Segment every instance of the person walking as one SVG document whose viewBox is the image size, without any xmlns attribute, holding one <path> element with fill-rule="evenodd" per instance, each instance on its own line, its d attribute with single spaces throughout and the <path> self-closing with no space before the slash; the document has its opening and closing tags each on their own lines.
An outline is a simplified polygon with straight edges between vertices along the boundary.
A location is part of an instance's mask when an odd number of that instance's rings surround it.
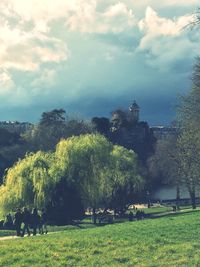
<svg viewBox="0 0 200 267">
<path fill-rule="evenodd" d="M 11 214 L 9 212 L 6 216 L 6 217 L 3 227 L 4 225 L 4 229 L 12 230 L 14 225 L 13 223 L 13 219 Z"/>
<path fill-rule="evenodd" d="M 133 221 L 133 213 L 134 212 L 130 211 L 128 216 L 129 220 L 129 221 Z"/>
<path fill-rule="evenodd" d="M 23 208 L 22 217 L 22 222 L 24 225 L 23 224 L 22 234 L 21 236 L 23 237 L 25 233 L 26 230 L 29 237 L 30 236 L 30 232 L 29 228 L 30 220 L 31 215 L 29 211 L 26 207 Z"/>
<path fill-rule="evenodd" d="M 37 233 L 37 228 L 39 228 L 40 218 L 40 216 L 39 216 L 37 208 L 34 208 L 32 213 L 31 216 L 31 223 L 33 230 L 33 235 L 36 235 Z"/>
<path fill-rule="evenodd" d="M 44 231 L 46 235 L 48 233 L 47 226 L 47 214 L 44 209 L 42 209 L 40 221 L 41 227 L 40 225 L 41 229 L 40 227 L 40 233 L 43 234 L 44 234 Z"/>
<path fill-rule="evenodd" d="M 21 236 L 21 230 L 22 218 L 22 214 L 20 209 L 18 208 L 15 214 L 14 215 L 14 224 L 16 231 L 17 236 Z"/>
</svg>

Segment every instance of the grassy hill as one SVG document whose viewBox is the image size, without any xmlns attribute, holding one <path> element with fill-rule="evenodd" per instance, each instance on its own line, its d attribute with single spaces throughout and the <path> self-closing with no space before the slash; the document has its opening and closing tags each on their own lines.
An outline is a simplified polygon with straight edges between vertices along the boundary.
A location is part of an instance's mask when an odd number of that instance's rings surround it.
<svg viewBox="0 0 200 267">
<path fill-rule="evenodd" d="M 149 266 L 153 267 L 158 266 L 193 266 L 200 266 L 200 212 L 191 212 L 189 213 L 173 215 L 157 219 L 152 219 L 140 221 L 122 223 L 87 229 L 79 229 L 73 228 L 44 236 L 29 237 L 20 239 L 8 240 L 0 241 L 0 266 L 69 266 L 143 266 Z"/>
</svg>

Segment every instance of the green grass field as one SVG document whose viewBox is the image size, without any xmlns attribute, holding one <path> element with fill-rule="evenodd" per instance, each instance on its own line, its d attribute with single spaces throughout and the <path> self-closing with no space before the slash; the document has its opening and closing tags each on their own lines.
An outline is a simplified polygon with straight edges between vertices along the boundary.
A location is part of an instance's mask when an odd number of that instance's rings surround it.
<svg viewBox="0 0 200 267">
<path fill-rule="evenodd" d="M 167 266 L 171 267 L 174 266 L 200 266 L 200 212 L 191 212 L 189 213 L 173 215 L 163 218 L 121 223 L 99 227 L 84 229 L 63 229 L 63 231 L 57 232 L 44 236 L 29 237 L 18 239 L 0 241 L 0 266 L 41 266 L 123 266 L 149 266 L 153 267 L 158 266 L 162 267 Z"/>
</svg>

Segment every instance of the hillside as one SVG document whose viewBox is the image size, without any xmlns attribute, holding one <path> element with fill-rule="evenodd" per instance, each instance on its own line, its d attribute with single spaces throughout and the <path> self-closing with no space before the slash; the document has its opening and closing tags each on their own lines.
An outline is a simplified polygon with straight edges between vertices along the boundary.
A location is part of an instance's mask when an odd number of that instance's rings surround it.
<svg viewBox="0 0 200 267">
<path fill-rule="evenodd" d="M 145 220 L 134 222 L 129 222 L 87 229 L 71 229 L 43 236 L 29 237 L 29 238 L 0 241 L 1 245 L 1 249 L 0 266 L 140 266 L 188 266 L 197 266 L 200 262 L 200 246 L 199 242 L 200 230 L 200 212 L 190 212 L 192 213 L 174 215 L 158 219 Z"/>
</svg>

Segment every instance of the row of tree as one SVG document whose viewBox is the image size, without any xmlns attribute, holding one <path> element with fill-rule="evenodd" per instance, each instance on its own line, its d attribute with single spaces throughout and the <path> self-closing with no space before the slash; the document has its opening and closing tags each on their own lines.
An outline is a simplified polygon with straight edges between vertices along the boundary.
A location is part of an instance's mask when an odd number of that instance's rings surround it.
<svg viewBox="0 0 200 267">
<path fill-rule="evenodd" d="M 107 141 L 104 136 L 97 134 L 87 134 L 77 137 L 73 137 L 60 141 L 56 147 L 55 152 L 38 152 L 29 154 L 23 159 L 18 161 L 13 167 L 8 170 L 4 183 L 0 188 L 0 206 L 5 214 L 18 207 L 26 206 L 30 207 L 47 208 L 51 220 L 55 223 L 64 224 L 75 218 L 79 217 L 83 214 L 83 210 L 88 207 L 92 207 L 95 219 L 95 212 L 97 207 L 111 208 L 117 211 L 123 212 L 127 205 L 130 204 L 135 195 L 143 187 L 144 183 L 142 176 L 142 172 L 135 153 L 120 146 L 116 146 Z"/>
<path fill-rule="evenodd" d="M 155 153 L 148 161 L 150 174 L 155 178 L 158 177 L 162 180 L 160 182 L 166 184 L 175 185 L 177 190 L 177 204 L 179 203 L 180 197 L 180 187 L 184 186 L 188 190 L 193 208 L 196 208 L 196 201 L 197 193 L 199 193 L 200 187 L 200 58 L 197 58 L 195 68 L 194 66 L 193 81 L 193 85 L 189 93 L 181 97 L 177 111 L 177 133 L 172 137 L 166 140 L 157 142 Z"/>
<path fill-rule="evenodd" d="M 81 134 L 91 133 L 94 132 L 91 123 L 78 118 L 68 118 L 64 109 L 55 109 L 48 112 L 44 112 L 42 115 L 39 123 L 31 128 L 21 135 L 17 133 L 12 133 L 4 129 L 0 129 L 0 185 L 3 181 L 3 178 L 5 170 L 11 167 L 19 158 L 23 158 L 27 153 L 39 151 L 54 151 L 57 144 L 62 138 L 68 138 L 72 136 L 78 136 Z"/>
</svg>

